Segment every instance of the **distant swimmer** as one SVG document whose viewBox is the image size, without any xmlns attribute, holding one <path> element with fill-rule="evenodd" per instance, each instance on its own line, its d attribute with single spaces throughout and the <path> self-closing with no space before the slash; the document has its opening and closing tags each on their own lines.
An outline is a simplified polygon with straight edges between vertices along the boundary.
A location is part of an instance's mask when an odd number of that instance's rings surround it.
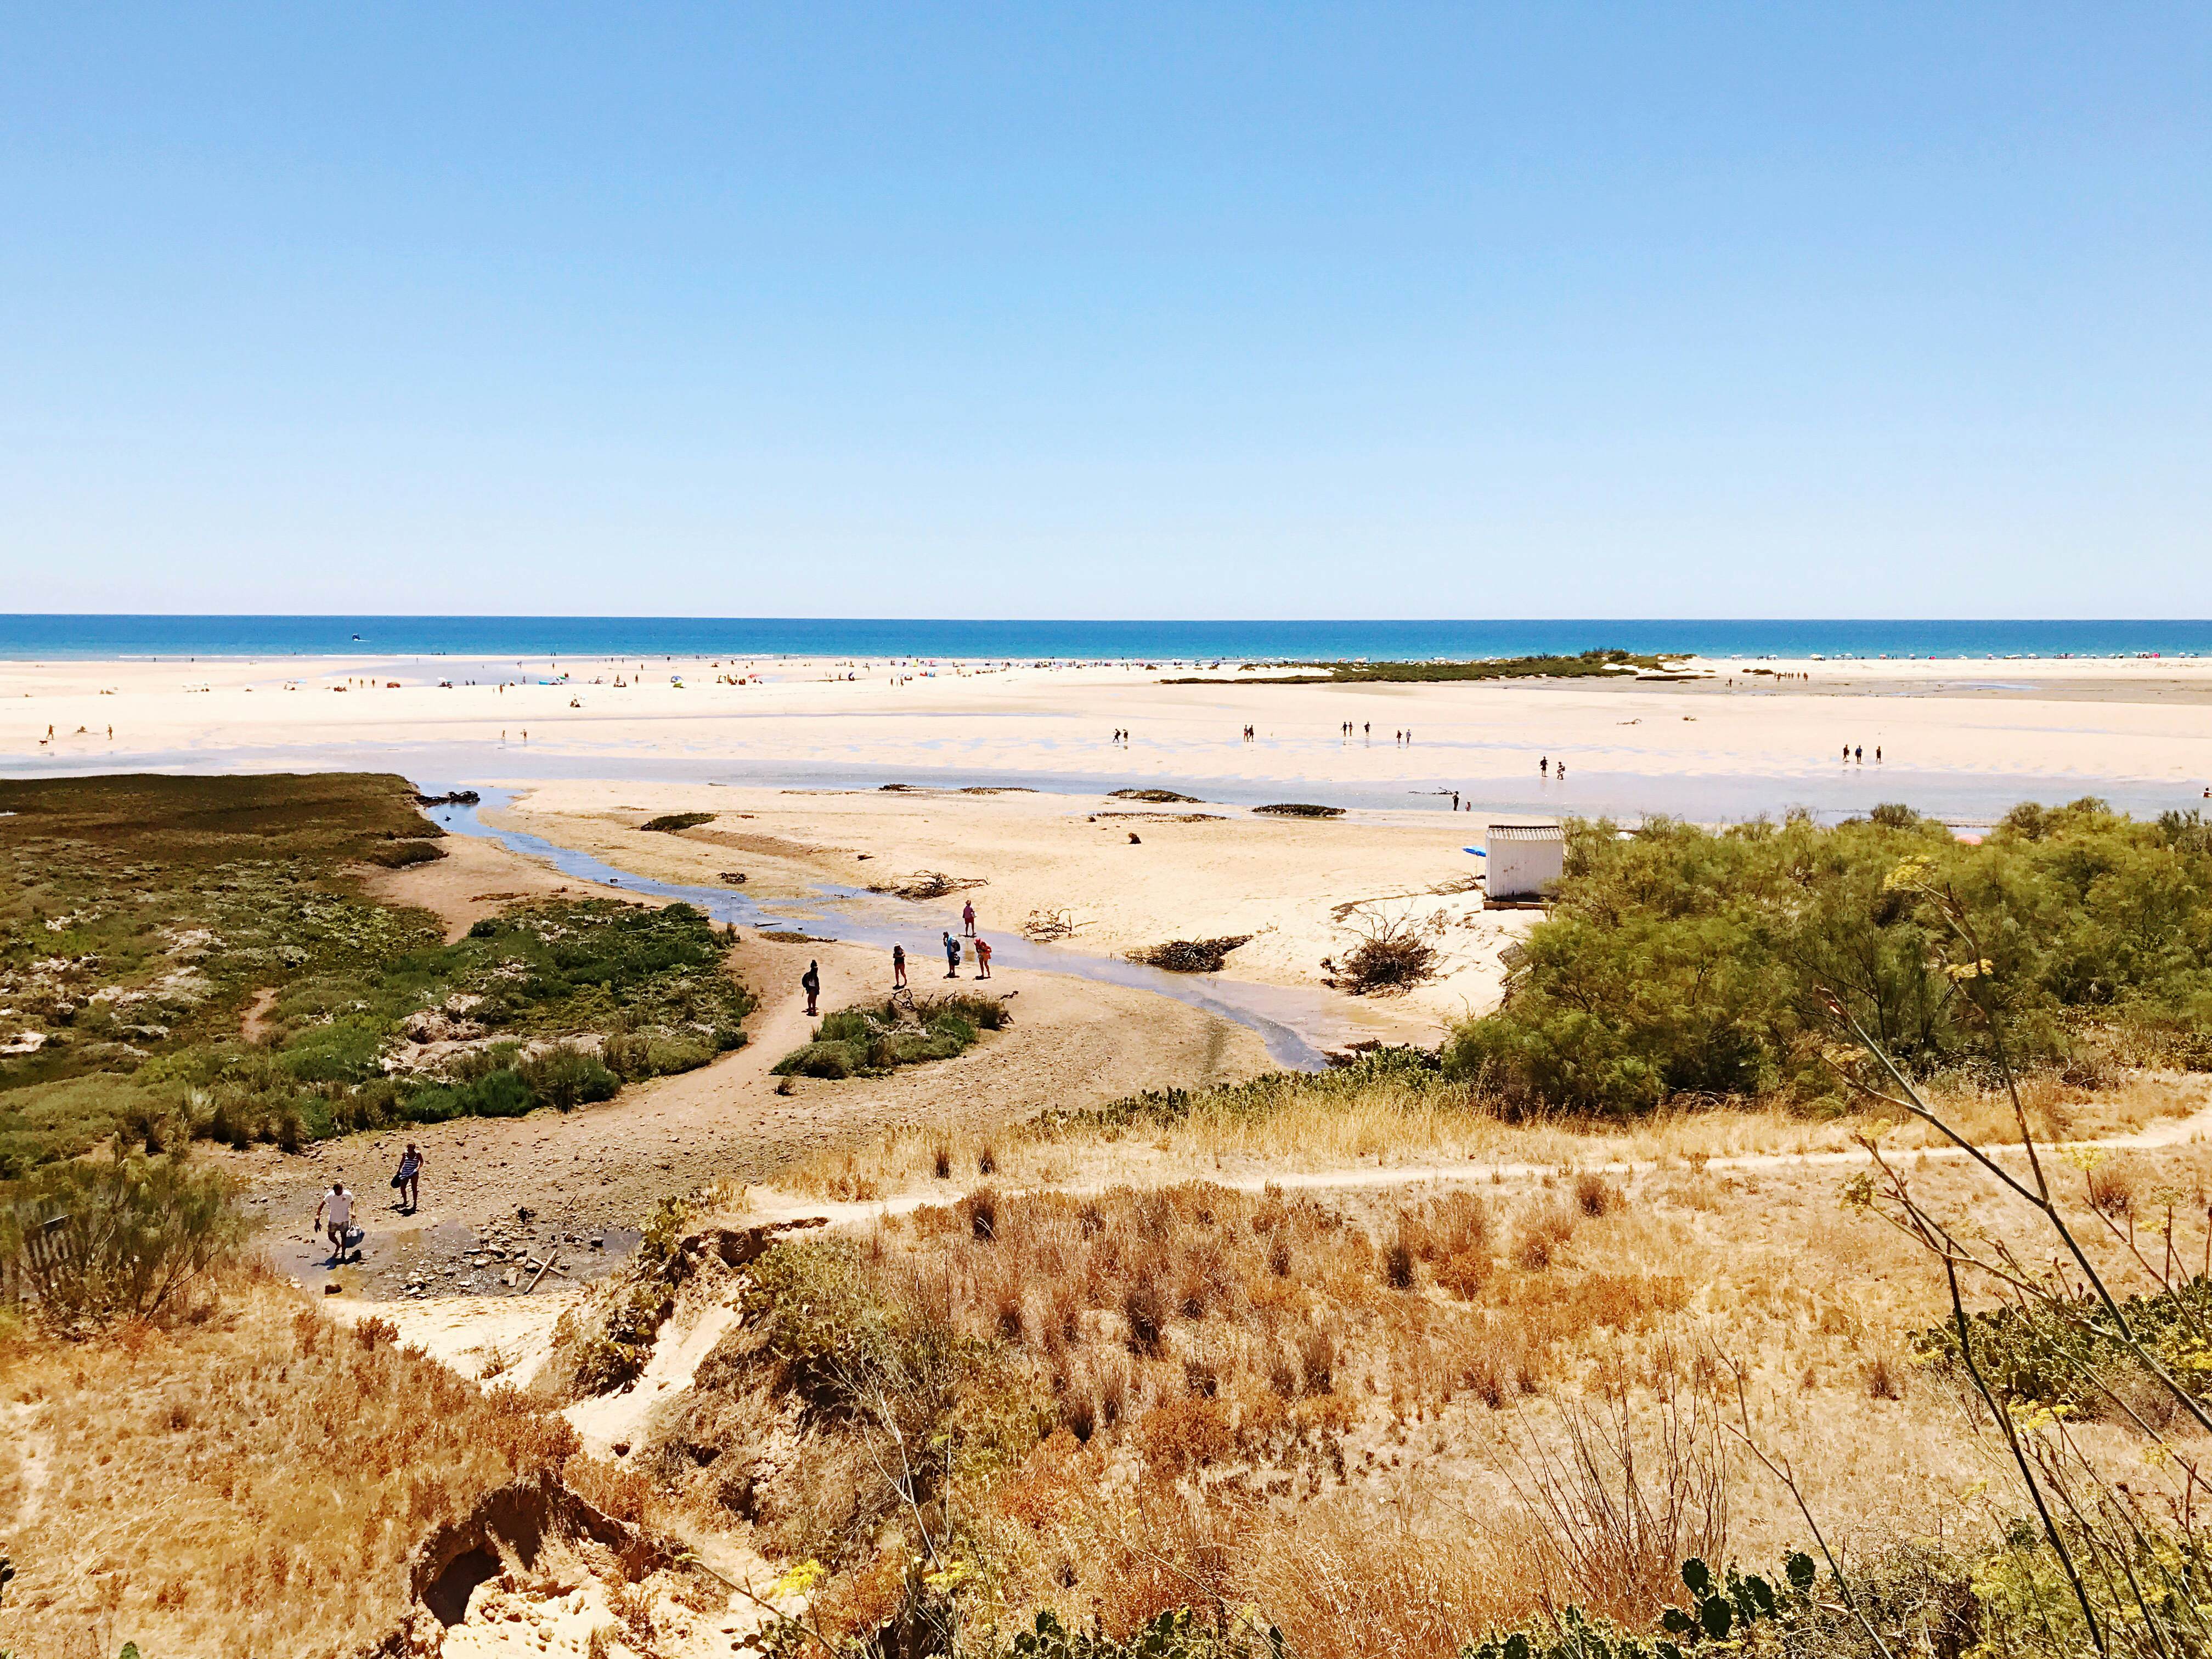
<svg viewBox="0 0 2212 1659">
<path fill-rule="evenodd" d="M 1548 775 L 1550 769 L 1550 763 L 1547 757 L 1540 759 L 1540 772 Z"/>
</svg>

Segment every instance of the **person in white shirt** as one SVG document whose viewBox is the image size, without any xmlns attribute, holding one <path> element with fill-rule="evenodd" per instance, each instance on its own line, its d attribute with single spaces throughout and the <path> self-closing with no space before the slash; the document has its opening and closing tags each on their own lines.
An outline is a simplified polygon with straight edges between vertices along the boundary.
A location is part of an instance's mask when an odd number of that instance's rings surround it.
<svg viewBox="0 0 2212 1659">
<path fill-rule="evenodd" d="M 316 1224 L 324 1229 L 331 1243 L 333 1263 L 343 1262 L 347 1248 L 355 1195 L 339 1181 L 334 1181 L 330 1190 L 323 1195 L 316 1214 Z"/>
</svg>

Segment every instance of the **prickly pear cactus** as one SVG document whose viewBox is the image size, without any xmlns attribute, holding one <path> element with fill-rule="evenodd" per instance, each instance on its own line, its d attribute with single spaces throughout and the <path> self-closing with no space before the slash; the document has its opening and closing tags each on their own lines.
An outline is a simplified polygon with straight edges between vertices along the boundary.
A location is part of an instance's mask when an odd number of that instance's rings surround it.
<svg viewBox="0 0 2212 1659">
<path fill-rule="evenodd" d="M 1759 1626 L 1779 1626 L 1809 1609 L 1817 1571 L 1810 1557 L 1799 1551 L 1787 1558 L 1780 1586 L 1759 1574 L 1745 1575 L 1730 1567 L 1717 1583 L 1707 1564 L 1695 1558 L 1683 1564 L 1680 1575 L 1690 1596 L 1687 1607 L 1669 1606 L 1662 1615 L 1661 1625 L 1674 1641 L 1662 1644 L 1660 1659 L 1673 1659 L 1664 1650 L 1673 1647 L 1677 1653 L 1695 1650 L 1700 1644 L 1747 1642 Z"/>
</svg>

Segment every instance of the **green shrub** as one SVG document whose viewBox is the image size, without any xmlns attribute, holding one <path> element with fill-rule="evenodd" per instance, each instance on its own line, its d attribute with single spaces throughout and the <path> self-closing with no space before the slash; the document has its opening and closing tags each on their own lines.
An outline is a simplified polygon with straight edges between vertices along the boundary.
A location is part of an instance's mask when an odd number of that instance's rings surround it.
<svg viewBox="0 0 2212 1659">
<path fill-rule="evenodd" d="M 497 1117 L 520 1116 L 527 1113 L 539 1103 L 528 1083 L 517 1070 L 504 1069 L 490 1073 L 465 1085 L 460 1091 L 463 1115 Z"/>
<path fill-rule="evenodd" d="M 408 839 L 391 842 L 367 849 L 362 855 L 367 862 L 387 868 L 398 869 L 436 860 L 447 856 L 446 849 L 428 840 Z"/>
<path fill-rule="evenodd" d="M 397 1103 L 396 1114 L 402 1121 L 425 1123 L 447 1121 L 465 1114 L 458 1090 L 441 1085 L 432 1085 L 414 1090 L 402 1097 Z"/>
<path fill-rule="evenodd" d="M 280 1058 L 286 1071 L 302 1082 L 361 1083 L 379 1074 L 379 1060 L 387 1036 L 384 1023 L 354 1017 L 307 1029 L 284 1045 Z"/>
<path fill-rule="evenodd" d="M 742 1045 L 743 1033 L 719 1029 L 710 1033 L 690 1030 L 676 1032 L 635 1031 L 609 1036 L 602 1045 L 601 1057 L 606 1066 L 623 1081 L 639 1081 L 658 1076 L 676 1074 L 708 1063 L 722 1051 Z"/>
<path fill-rule="evenodd" d="M 598 1057 L 570 1044 L 560 1044 L 520 1062 L 516 1068 L 532 1093 L 544 1103 L 563 1111 L 611 1098 L 620 1090 L 621 1081 Z"/>
<path fill-rule="evenodd" d="M 465 1082 L 431 1084 L 414 1090 L 399 1100 L 397 1115 L 406 1121 L 420 1122 L 443 1121 L 463 1116 L 511 1117 L 523 1115 L 541 1103 L 522 1075 L 514 1069 L 490 1071 Z"/>
<path fill-rule="evenodd" d="M 868 1047 L 847 1041 L 811 1042 L 778 1061 L 771 1070 L 777 1075 L 797 1075 L 830 1079 L 847 1079 L 870 1071 Z"/>
<path fill-rule="evenodd" d="M 1775 1092 L 1814 1101 L 1836 1088 L 1820 1055 L 1828 1022 L 1822 990 L 1832 987 L 1869 1032 L 1905 1066 L 1921 1073 L 1984 1064 L 1985 1036 L 1944 960 L 1949 938 L 1925 895 L 1889 879 L 1906 862 L 1956 892 L 1983 936 L 2017 1059 L 2056 1065 L 2081 1046 L 2117 1042 L 2136 1059 L 2212 1065 L 2212 854 L 2193 813 L 2140 824 L 2086 800 L 2064 808 L 2019 808 L 1978 848 L 1900 808 L 1826 829 L 1802 817 L 1713 831 L 1662 820 L 1626 836 L 1604 821 L 1569 825 L 1566 866 L 1551 915 L 1531 932 L 1498 1012 L 1460 1026 L 1443 1053 L 1448 1072 L 1479 1082 L 1510 1108 L 1618 1115 L 1644 1112 L 1669 1099 L 1744 1097 Z"/>
<path fill-rule="evenodd" d="M 981 1030 L 1000 1030 L 1012 1019 L 1006 1003 L 995 998 L 957 993 L 940 997 L 915 999 L 910 1012 L 891 1000 L 877 1006 L 834 1011 L 822 1018 L 811 1042 L 780 1060 L 773 1069 L 776 1074 L 841 1079 L 859 1075 L 880 1075 L 896 1066 L 954 1057 L 975 1044 Z"/>
<path fill-rule="evenodd" d="M 715 813 L 704 811 L 688 811 L 655 817 L 640 826 L 643 831 L 675 832 L 701 826 L 714 820 Z"/>
<path fill-rule="evenodd" d="M 1206 1621 L 1188 1607 L 1163 1611 L 1123 1641 L 1096 1630 L 1070 1632 L 1052 1609 L 1039 1609 L 1030 1629 L 1016 1632 L 1010 1644 L 994 1651 L 1011 1659 L 1285 1659 L 1289 1650 L 1280 1632 L 1270 1626 L 1262 1631 L 1241 1621 L 1224 1628 L 1221 1623 Z"/>
</svg>

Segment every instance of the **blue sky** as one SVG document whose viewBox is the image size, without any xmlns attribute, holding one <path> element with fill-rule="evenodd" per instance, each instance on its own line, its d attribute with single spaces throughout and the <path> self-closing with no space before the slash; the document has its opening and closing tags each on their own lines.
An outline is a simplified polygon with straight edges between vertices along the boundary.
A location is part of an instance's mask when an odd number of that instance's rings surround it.
<svg viewBox="0 0 2212 1659">
<path fill-rule="evenodd" d="M 861 7 L 11 5 L 0 21 L 0 610 L 1148 617 L 2212 616 L 2212 13 L 2199 5 Z"/>
</svg>

